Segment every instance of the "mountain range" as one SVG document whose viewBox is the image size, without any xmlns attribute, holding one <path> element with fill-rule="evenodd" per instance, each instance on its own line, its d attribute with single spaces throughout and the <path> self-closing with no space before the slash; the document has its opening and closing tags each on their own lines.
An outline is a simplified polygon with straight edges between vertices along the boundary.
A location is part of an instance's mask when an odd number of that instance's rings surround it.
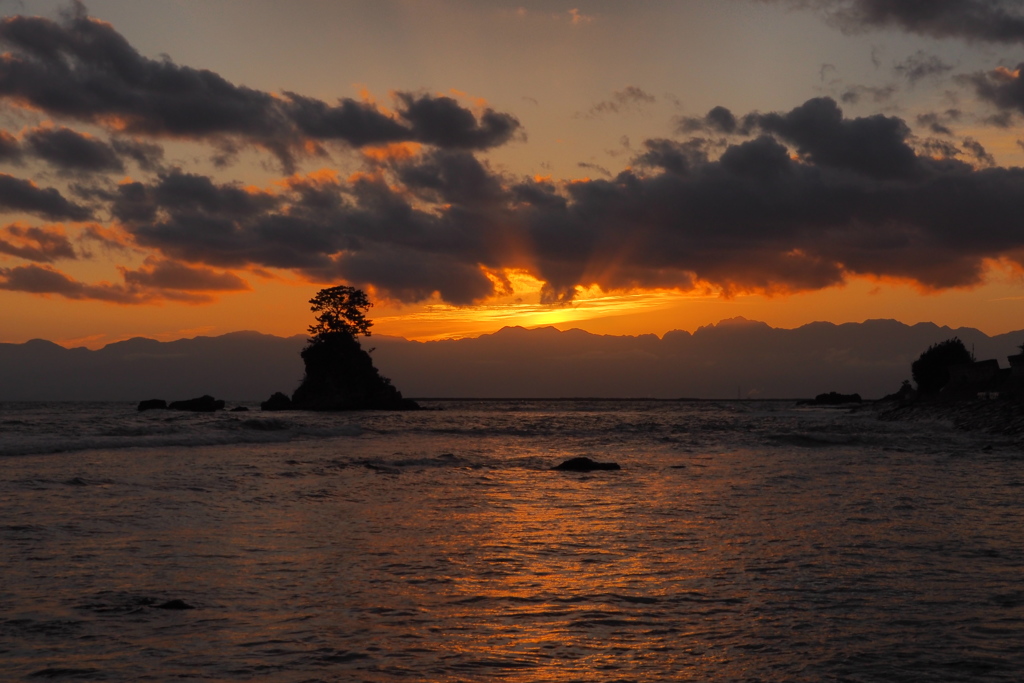
<svg viewBox="0 0 1024 683">
<path fill-rule="evenodd" d="M 975 329 L 941 327 L 931 323 L 908 325 L 890 319 L 841 324 L 816 322 L 794 329 L 773 328 L 762 322 L 733 318 L 689 332 L 676 330 L 659 337 L 653 334 L 634 336 L 596 335 L 577 329 L 507 327 L 481 337 L 423 342 L 376 335 L 362 342 L 372 350 L 375 365 L 409 398 L 528 398 L 591 397 L 709 398 L 802 398 L 834 390 L 875 399 L 898 389 L 902 380 L 910 378 L 910 364 L 931 344 L 957 336 L 981 359 L 997 358 L 1005 368 L 1007 355 L 1018 353 L 1024 330 L 991 337 Z M 18 344 L 0 344 L 0 401 L 181 399 L 206 394 L 234 401 L 261 401 L 276 391 L 291 393 L 302 379 L 303 367 L 299 354 L 306 341 L 304 334 L 283 338 L 250 331 L 166 342 L 136 337 L 97 349 L 68 348 L 40 339 Z"/>
</svg>

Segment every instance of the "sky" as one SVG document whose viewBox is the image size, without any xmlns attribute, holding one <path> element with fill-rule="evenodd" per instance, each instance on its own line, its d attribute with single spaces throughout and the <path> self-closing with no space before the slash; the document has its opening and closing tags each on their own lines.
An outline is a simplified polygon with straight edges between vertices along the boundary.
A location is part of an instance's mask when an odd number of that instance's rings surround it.
<svg viewBox="0 0 1024 683">
<path fill-rule="evenodd" d="M 601 334 L 663 334 L 741 315 L 780 327 L 881 318 L 974 327 L 993 335 L 1024 327 L 1024 83 L 1024 7 L 1008 0 L 736 0 L 537 2 L 409 0 L 351 2 L 244 0 L 0 2 L 0 343 L 40 338 L 91 348 L 138 335 L 165 340 L 250 329 L 284 336 L 303 333 L 311 320 L 307 300 L 321 288 L 346 283 L 370 293 L 375 333 L 425 340 L 480 335 L 507 325 L 577 327 Z"/>
</svg>

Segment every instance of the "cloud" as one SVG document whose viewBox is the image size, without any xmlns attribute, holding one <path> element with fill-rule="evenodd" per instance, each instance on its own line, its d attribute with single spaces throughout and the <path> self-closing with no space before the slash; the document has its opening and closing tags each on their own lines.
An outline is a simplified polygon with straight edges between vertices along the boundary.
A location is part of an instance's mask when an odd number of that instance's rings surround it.
<svg viewBox="0 0 1024 683">
<path fill-rule="evenodd" d="M 646 140 L 631 169 L 610 178 L 567 182 L 515 178 L 499 173 L 467 151 L 425 148 L 418 154 L 382 156 L 367 172 L 345 180 L 328 173 L 292 177 L 272 192 L 256 191 L 175 170 L 152 181 L 122 184 L 110 208 L 139 245 L 173 259 L 218 268 L 281 268 L 320 282 L 345 281 L 400 301 L 421 301 L 437 293 L 449 303 L 469 304 L 505 290 L 495 274 L 507 269 L 524 270 L 545 283 L 542 297 L 549 302 L 570 302 L 578 287 L 598 286 L 606 289 L 710 287 L 726 294 L 747 291 L 792 292 L 840 285 L 852 276 L 899 278 L 933 290 L 979 284 L 989 259 L 1016 258 L 1024 247 L 1015 198 L 1024 193 L 1024 169 L 984 168 L 987 153 L 965 141 L 963 151 L 942 140 L 912 148 L 908 125 L 896 117 L 846 118 L 833 100 L 817 98 L 786 112 L 755 113 L 739 118 L 738 129 L 748 127 L 758 137 L 725 145 L 717 159 L 709 155 L 720 147 L 699 138 Z M 957 160 L 965 152 L 979 167 Z"/>
<path fill-rule="evenodd" d="M 932 138 L 926 138 L 917 145 L 921 151 L 937 159 L 954 159 L 962 154 L 962 150 L 951 141 Z"/>
<path fill-rule="evenodd" d="M 1021 70 L 1024 64 L 1020 64 L 1015 70 L 1010 70 L 1004 67 L 999 67 L 992 71 L 965 76 L 963 80 L 974 87 L 975 91 L 979 98 L 997 107 L 1006 117 L 990 121 L 1001 127 L 1008 127 L 1011 122 L 1008 117 L 1013 114 L 1024 114 L 1024 82 L 1021 78 Z"/>
<path fill-rule="evenodd" d="M 602 175 L 609 177 L 613 175 L 608 169 L 596 163 L 582 162 L 578 162 L 577 167 L 588 170 L 594 171 Z"/>
<path fill-rule="evenodd" d="M 9 132 L 0 130 L 0 161 L 12 163 L 20 163 L 22 159 L 23 154 L 19 140 Z"/>
<path fill-rule="evenodd" d="M 478 117 L 451 98 L 397 93 L 400 106 L 395 119 L 371 103 L 345 98 L 333 105 L 289 92 L 277 95 L 233 84 L 212 71 L 180 66 L 168 59 L 154 60 L 142 56 L 110 25 L 87 16 L 82 5 L 77 3 L 57 21 L 39 17 L 13 16 L 0 20 L 0 43 L 10 50 L 0 56 L 0 98 L 56 116 L 77 120 L 135 136 L 203 140 L 230 150 L 240 145 L 255 145 L 273 153 L 287 169 L 293 167 L 296 155 L 307 155 L 317 142 L 336 141 L 356 147 L 406 141 L 464 149 L 485 149 L 505 143 L 521 128 L 516 117 L 485 108 Z"/>
<path fill-rule="evenodd" d="M 948 140 L 929 138 L 919 141 L 918 146 L 922 152 L 931 156 L 935 159 L 956 159 L 965 155 L 979 168 L 990 168 L 996 165 L 995 159 L 984 147 L 981 143 L 970 137 L 965 137 L 960 142 L 961 147 Z"/>
<path fill-rule="evenodd" d="M 28 265 L 11 268 L 0 268 L 0 290 L 15 291 L 36 294 L 55 294 L 69 299 L 80 300 L 96 300 L 114 303 L 143 303 L 151 300 L 118 286 L 105 283 L 93 285 L 80 282 L 61 272 L 47 266 Z"/>
<path fill-rule="evenodd" d="M 165 301 L 172 301 L 195 304 L 212 302 L 215 298 L 209 293 L 230 292 L 250 289 L 247 283 L 231 273 L 218 273 L 208 268 L 190 266 L 159 259 L 148 259 L 142 268 L 135 270 L 120 268 L 124 281 L 123 285 L 106 282 L 85 283 L 49 266 L 31 265 L 0 269 L 0 289 L 40 295 L 55 295 L 74 300 L 91 300 L 124 305 L 139 305 Z"/>
<path fill-rule="evenodd" d="M 87 135 L 79 133 L 65 127 L 40 127 L 29 131 L 24 135 L 25 142 L 34 155 L 63 170 L 72 171 L 107 172 L 114 171 L 123 173 L 125 169 L 118 154 L 111 145 Z"/>
<path fill-rule="evenodd" d="M 745 133 L 740 129 L 740 125 L 733 113 L 727 108 L 720 106 L 715 106 L 703 117 L 683 117 L 677 120 L 677 130 L 682 133 L 689 133 L 701 131 L 728 134 L 740 132 Z"/>
<path fill-rule="evenodd" d="M 929 55 L 920 50 L 894 66 L 894 71 L 901 76 L 906 78 L 911 84 L 915 84 L 923 79 L 942 75 L 952 70 L 953 66 L 945 62 L 935 55 Z"/>
<path fill-rule="evenodd" d="M 0 252 L 31 261 L 48 263 L 61 259 L 77 259 L 77 254 L 61 227 L 57 226 L 40 227 L 12 224 L 0 229 Z"/>
<path fill-rule="evenodd" d="M 123 158 L 132 159 L 143 171 L 156 171 L 161 169 L 164 151 L 160 145 L 131 139 L 113 138 L 110 143 L 113 150 Z"/>
<path fill-rule="evenodd" d="M 584 118 L 596 118 L 606 114 L 617 114 L 627 111 L 639 109 L 644 106 L 656 103 L 656 97 L 635 86 L 628 86 L 622 90 L 613 92 L 610 98 L 593 105 L 587 113 Z"/>
<path fill-rule="evenodd" d="M 65 199 L 58 190 L 51 188 L 41 189 L 30 181 L 0 173 L 0 209 L 34 214 L 50 219 L 67 219 L 77 221 L 88 219 L 91 215 L 90 211 Z"/>
<path fill-rule="evenodd" d="M 107 142 L 62 126 L 45 125 L 24 131 L 20 139 L 5 131 L 0 131 L 0 160 L 21 164 L 26 156 L 42 160 L 64 172 L 75 173 L 99 173 L 114 172 L 123 173 L 125 169 L 124 160 L 131 159 L 144 171 L 154 171 L 160 168 L 164 150 L 159 145 L 129 139 L 115 138 Z"/>
<path fill-rule="evenodd" d="M 681 142 L 665 139 L 648 139 L 643 143 L 646 150 L 635 158 L 634 163 L 646 167 L 660 168 L 667 172 L 679 175 L 686 175 L 697 166 L 707 163 L 708 158 L 707 149 L 707 142 L 701 139 L 691 139 L 685 142 Z"/>
<path fill-rule="evenodd" d="M 58 21 L 14 16 L 0 21 L 0 37 L 9 51 L 0 56 L 0 96 L 5 103 L 99 126 L 113 136 L 106 140 L 54 125 L 0 138 L 0 155 L 13 162 L 31 156 L 97 180 L 71 185 L 79 206 L 54 189 L 0 173 L 0 209 L 56 220 L 83 221 L 93 214 L 110 217 L 109 224 L 85 227 L 80 242 L 141 251 L 149 257 L 138 267 L 121 267 L 122 283 L 86 283 L 45 264 L 77 254 L 57 228 L 10 226 L 0 233 L 0 251 L 35 263 L 0 269 L 0 289 L 128 304 L 164 301 L 207 302 L 216 294 L 250 288 L 233 270 L 281 269 L 316 282 L 346 282 L 394 300 L 413 303 L 436 296 L 462 306 L 507 291 L 507 270 L 524 271 L 544 283 L 543 301 L 569 303 L 580 287 L 709 289 L 723 292 L 794 292 L 839 285 L 854 276 L 899 278 L 933 290 L 979 284 L 992 258 L 1019 262 L 1024 249 L 1017 198 L 1024 194 L 1024 169 L 994 167 L 991 155 L 974 140 L 916 139 L 904 119 L 894 116 L 847 117 L 833 98 L 813 98 L 790 110 L 736 114 L 723 106 L 676 122 L 679 139 L 651 138 L 631 147 L 631 166 L 620 172 L 591 166 L 607 177 L 567 181 L 510 176 L 477 155 L 523 135 L 518 119 L 478 103 L 471 110 L 449 96 L 396 92 L 392 111 L 348 98 L 331 103 L 289 92 L 276 95 L 231 84 L 212 72 L 143 57 L 109 26 L 87 17 L 78 5 Z M 284 178 L 260 189 L 165 165 L 156 137 L 202 140 L 225 162 L 253 144 L 270 151 L 288 168 L 298 155 L 316 155 L 333 144 L 363 149 L 360 171 L 346 178 L 327 170 Z M 969 82 L 1005 115 L 1022 111 L 1018 71 L 974 75 Z M 652 103 L 654 97 L 631 85 L 595 107 L 603 114 Z M 953 113 L 921 115 L 917 123 L 950 138 Z M 149 173 L 114 185 L 105 174 L 123 169 L 130 161 Z M 872 4 L 847 2 L 847 10 Z M 862 87 L 858 96 L 881 94 Z"/>
<path fill-rule="evenodd" d="M 442 96 L 436 97 L 399 92 L 398 97 L 402 105 L 398 113 L 411 127 L 411 140 L 444 148 L 482 150 L 499 146 L 510 140 L 520 127 L 518 120 L 512 115 L 496 112 L 488 107 L 483 111 L 478 120 L 474 114 L 461 106 L 452 98 Z"/>
<path fill-rule="evenodd" d="M 1024 43 L 1024 9 L 1017 0 L 761 0 L 765 2 L 782 2 L 800 8 L 814 8 L 821 12 L 833 23 L 849 33 L 872 29 L 895 28 L 909 33 L 939 38 L 952 38 L 1001 43 Z"/>
<path fill-rule="evenodd" d="M 910 135 L 910 128 L 900 118 L 877 115 L 852 119 L 846 119 L 835 101 L 830 98 L 815 98 L 785 114 L 753 114 L 747 117 L 748 122 L 795 145 L 798 152 L 816 165 L 848 170 L 876 178 L 906 178 L 918 174 L 921 165 L 907 140 Z"/>
<path fill-rule="evenodd" d="M 984 167 L 992 167 L 996 165 L 994 157 L 986 150 L 982 144 L 973 138 L 968 137 L 963 139 L 962 144 L 964 148 L 978 164 Z"/>
<path fill-rule="evenodd" d="M 252 290 L 250 286 L 242 279 L 230 272 L 218 272 L 209 268 L 192 266 L 169 260 L 149 257 L 145 262 L 143 267 L 137 270 L 121 269 L 126 284 L 132 288 L 146 288 L 162 290 L 231 292 Z"/>
<path fill-rule="evenodd" d="M 927 127 L 929 131 L 935 134 L 949 136 L 953 135 L 953 132 L 946 122 L 954 122 L 959 120 L 961 115 L 958 110 L 948 110 L 942 114 L 931 112 L 917 115 L 916 120 L 919 125 Z"/>
</svg>

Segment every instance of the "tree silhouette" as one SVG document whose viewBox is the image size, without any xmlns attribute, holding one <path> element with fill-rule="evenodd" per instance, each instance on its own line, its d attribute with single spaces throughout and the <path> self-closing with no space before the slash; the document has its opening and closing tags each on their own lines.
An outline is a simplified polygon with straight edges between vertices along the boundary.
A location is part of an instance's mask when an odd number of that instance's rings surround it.
<svg viewBox="0 0 1024 683">
<path fill-rule="evenodd" d="M 358 335 L 370 336 L 371 321 L 365 317 L 365 312 L 373 305 L 362 290 L 352 287 L 342 285 L 320 290 L 310 301 L 311 311 L 315 313 L 316 324 L 309 326 L 308 331 L 313 338 L 311 342 L 316 342 L 336 333 L 345 333 L 354 338 Z"/>
<path fill-rule="evenodd" d="M 949 366 L 959 364 L 972 363 L 974 359 L 961 340 L 956 337 L 930 346 L 912 365 L 912 376 L 917 385 L 920 392 L 927 394 L 934 394 L 941 390 L 949 381 Z"/>
</svg>

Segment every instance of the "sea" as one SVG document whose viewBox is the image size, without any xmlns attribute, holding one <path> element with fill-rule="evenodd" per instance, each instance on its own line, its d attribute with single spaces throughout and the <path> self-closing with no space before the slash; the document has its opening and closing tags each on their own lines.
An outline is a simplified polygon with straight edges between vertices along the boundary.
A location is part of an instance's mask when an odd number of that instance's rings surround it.
<svg viewBox="0 0 1024 683">
<path fill-rule="evenodd" d="M 141 412 L 129 403 L 0 403 L 0 680 L 195 681 L 562 681 L 930 682 L 1024 681 L 1024 451 L 1005 437 L 959 431 L 940 421 L 886 422 L 867 411 L 802 406 L 791 401 L 424 401 L 425 411 L 336 413 L 265 412 Z M 551 467 L 577 455 L 621 465 L 620 471 L 556 472 Z"/>
</svg>

